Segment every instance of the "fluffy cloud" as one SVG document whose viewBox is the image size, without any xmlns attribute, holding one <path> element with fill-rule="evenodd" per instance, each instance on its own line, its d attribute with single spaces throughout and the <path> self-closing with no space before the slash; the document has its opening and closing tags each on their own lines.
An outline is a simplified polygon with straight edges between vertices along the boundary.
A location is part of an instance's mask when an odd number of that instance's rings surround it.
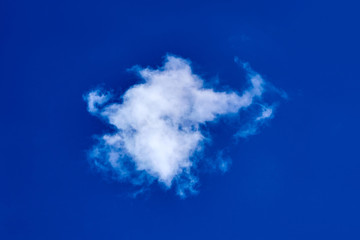
<svg viewBox="0 0 360 240">
<path fill-rule="evenodd" d="M 168 189 L 174 184 L 180 196 L 196 192 L 197 179 L 193 173 L 199 160 L 194 156 L 203 150 L 205 138 L 200 127 L 206 123 L 213 121 L 222 116 L 234 114 L 255 104 L 261 104 L 262 109 L 258 116 L 253 120 L 255 124 L 249 125 L 247 129 L 237 133 L 238 136 L 244 137 L 255 133 L 260 122 L 272 117 L 273 109 L 261 101 L 266 88 L 265 82 L 261 76 L 253 71 L 246 65 L 250 87 L 240 94 L 233 92 L 221 92 L 205 87 L 201 78 L 192 72 L 190 62 L 179 57 L 168 55 L 165 60 L 164 66 L 157 69 L 146 68 L 137 70 L 144 82 L 133 86 L 125 92 L 121 98 L 117 99 L 110 94 L 99 89 L 92 91 L 85 96 L 88 106 L 88 111 L 104 120 L 114 128 L 113 132 L 99 137 L 99 142 L 94 147 L 90 155 L 96 166 L 121 181 L 129 181 L 136 185 L 148 184 L 156 180 Z"/>
</svg>

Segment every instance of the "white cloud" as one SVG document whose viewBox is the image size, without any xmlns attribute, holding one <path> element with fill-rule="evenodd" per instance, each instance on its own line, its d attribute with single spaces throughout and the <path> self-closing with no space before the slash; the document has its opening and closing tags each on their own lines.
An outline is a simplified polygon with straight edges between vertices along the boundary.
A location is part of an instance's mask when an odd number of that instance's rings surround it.
<svg viewBox="0 0 360 240">
<path fill-rule="evenodd" d="M 259 121 L 272 117 L 273 111 L 273 107 L 266 107 L 264 106 L 262 110 L 261 115 L 256 118 L 256 121 Z"/>
<path fill-rule="evenodd" d="M 261 109 L 260 114 L 251 121 L 249 121 L 241 127 L 239 131 L 234 135 L 237 137 L 246 138 L 252 135 L 258 134 L 258 130 L 266 121 L 267 120 L 272 118 L 275 107 L 276 106 L 267 106 L 261 105 Z"/>
<path fill-rule="evenodd" d="M 84 97 L 88 104 L 88 111 L 91 113 L 95 113 L 98 111 L 98 107 L 100 107 L 108 101 L 111 97 L 112 96 L 108 93 L 103 93 L 98 89 L 91 92 Z"/>
<path fill-rule="evenodd" d="M 94 147 L 91 156 L 96 166 L 112 174 L 116 179 L 128 181 L 136 185 L 150 183 L 156 180 L 167 188 L 175 184 L 178 194 L 185 197 L 187 193 L 196 193 L 197 177 L 192 173 L 198 162 L 195 155 L 203 150 L 205 138 L 199 127 L 224 115 L 233 114 L 249 107 L 256 101 L 260 102 L 265 89 L 265 83 L 260 75 L 250 70 L 248 66 L 243 65 L 248 72 L 250 87 L 241 94 L 234 92 L 219 92 L 209 88 L 204 88 L 202 79 L 192 72 L 190 62 L 179 57 L 168 55 L 163 66 L 157 69 L 146 68 L 137 70 L 144 82 L 133 86 L 125 92 L 121 99 L 113 99 L 115 103 L 108 103 L 109 99 L 114 97 L 97 89 L 87 94 L 85 98 L 88 104 L 88 111 L 100 117 L 114 127 L 114 133 L 106 134 L 99 138 L 99 144 Z M 255 122 L 263 121 L 272 116 L 272 107 L 264 107 L 260 115 L 256 118 Z"/>
</svg>

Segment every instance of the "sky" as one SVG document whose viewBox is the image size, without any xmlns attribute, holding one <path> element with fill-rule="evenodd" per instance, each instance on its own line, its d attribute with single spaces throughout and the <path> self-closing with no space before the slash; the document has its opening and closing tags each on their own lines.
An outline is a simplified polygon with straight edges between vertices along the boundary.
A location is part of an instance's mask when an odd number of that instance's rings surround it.
<svg viewBox="0 0 360 240">
<path fill-rule="evenodd" d="M 360 85 L 358 74 L 360 47 L 358 3 L 354 1 L 62 1 L 14 1 L 2 0 L 0 10 L 0 98 L 1 106 L 0 129 L 0 239 L 272 239 L 360 239 L 360 194 L 359 113 L 358 109 Z"/>
</svg>

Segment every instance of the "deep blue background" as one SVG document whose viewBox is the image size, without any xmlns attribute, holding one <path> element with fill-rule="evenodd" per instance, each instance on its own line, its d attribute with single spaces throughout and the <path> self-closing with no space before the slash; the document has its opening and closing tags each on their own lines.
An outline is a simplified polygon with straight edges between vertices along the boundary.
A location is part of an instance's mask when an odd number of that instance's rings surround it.
<svg viewBox="0 0 360 240">
<path fill-rule="evenodd" d="M 28 1 L 2 0 L 0 8 L 0 91 L 1 112 L 0 123 L 0 239 L 360 239 L 360 206 L 359 101 L 360 5 L 353 1 L 202 1 Z M 136 64 L 158 66 L 167 51 L 193 60 L 195 72 L 207 78 L 218 76 L 223 84 L 239 90 L 245 82 L 243 73 L 233 62 L 234 55 L 250 62 L 253 68 L 263 74 L 271 82 L 288 93 L 289 99 L 281 104 L 274 119 L 260 134 L 235 143 L 231 139 L 223 140 L 233 161 L 231 170 L 225 174 L 205 174 L 201 176 L 200 194 L 182 201 L 171 191 L 164 191 L 155 185 L 148 194 L 135 199 L 127 197 L 128 185 L 106 181 L 91 170 L 86 158 L 86 151 L 93 143 L 92 135 L 108 131 L 102 122 L 88 114 L 82 96 L 87 91 L 100 84 L 109 89 L 114 88 L 120 93 L 138 80 L 125 70 Z"/>
</svg>

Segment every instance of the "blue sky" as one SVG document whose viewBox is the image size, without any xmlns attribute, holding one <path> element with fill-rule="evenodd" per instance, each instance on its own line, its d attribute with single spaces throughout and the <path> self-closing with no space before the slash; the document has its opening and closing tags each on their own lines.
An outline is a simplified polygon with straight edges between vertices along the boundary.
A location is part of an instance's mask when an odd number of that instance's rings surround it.
<svg viewBox="0 0 360 240">
<path fill-rule="evenodd" d="M 97 2 L 93 1 L 1 1 L 0 14 L 0 87 L 1 91 L 0 186 L 0 239 L 272 239 L 359 239 L 360 189 L 358 140 L 359 128 L 358 96 L 360 85 L 358 79 L 359 59 L 358 4 L 354 1 L 117 1 Z M 191 70 L 203 80 L 205 88 L 240 95 L 250 89 L 246 70 L 234 61 L 235 57 L 248 63 L 267 83 L 286 92 L 287 99 L 272 94 L 262 99 L 262 106 L 276 106 L 273 117 L 261 125 L 256 135 L 240 138 L 233 138 L 240 126 L 248 126 L 259 109 L 254 108 L 240 113 L 234 118 L 222 118 L 201 127 L 201 134 L 211 137 L 211 141 L 197 157 L 200 161 L 195 170 L 198 192 L 181 199 L 174 184 L 170 189 L 158 179 L 170 179 L 171 175 L 161 175 L 158 168 L 144 167 L 151 179 L 136 198 L 130 196 L 135 191 L 132 181 L 116 181 L 106 172 L 98 171 L 89 155 L 99 137 L 115 130 L 106 119 L 90 114 L 84 96 L 95 89 L 101 89 L 119 97 L 135 84 L 144 83 L 132 67 L 157 69 L 163 65 L 168 53 L 191 61 Z M 217 160 L 220 152 L 221 160 L 232 160 L 226 172 L 211 167 L 209 163 Z"/>
</svg>

